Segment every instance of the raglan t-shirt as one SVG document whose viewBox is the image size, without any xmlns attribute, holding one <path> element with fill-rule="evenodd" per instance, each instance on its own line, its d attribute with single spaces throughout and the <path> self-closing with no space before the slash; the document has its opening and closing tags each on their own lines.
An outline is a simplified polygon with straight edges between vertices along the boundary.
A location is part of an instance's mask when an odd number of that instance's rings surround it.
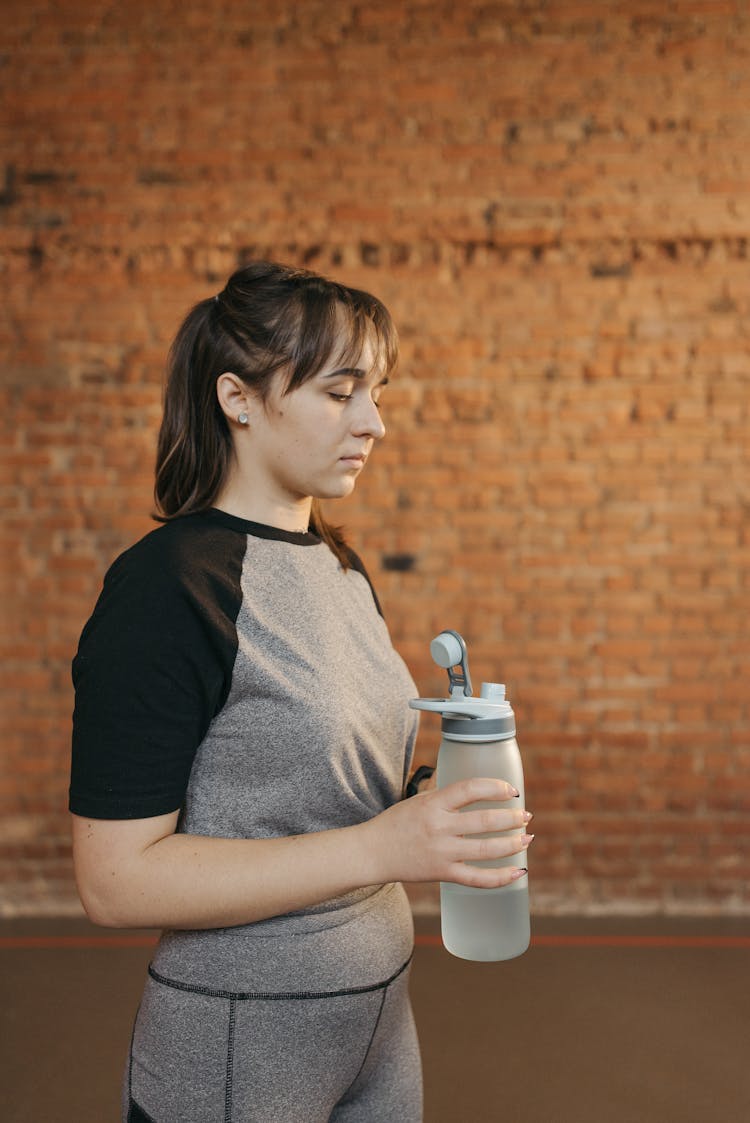
<svg viewBox="0 0 750 1123">
<path fill-rule="evenodd" d="M 407 703 L 418 691 L 394 648 L 365 570 L 354 554 L 351 567 L 345 570 L 328 546 L 313 533 L 294 533 L 247 521 L 213 509 L 163 524 L 119 557 L 108 571 L 99 600 L 83 632 L 72 669 L 75 688 L 70 809 L 78 815 L 104 819 L 144 818 L 179 811 L 179 831 L 230 838 L 271 838 L 358 824 L 400 799 L 413 751 L 417 720 Z"/>
</svg>

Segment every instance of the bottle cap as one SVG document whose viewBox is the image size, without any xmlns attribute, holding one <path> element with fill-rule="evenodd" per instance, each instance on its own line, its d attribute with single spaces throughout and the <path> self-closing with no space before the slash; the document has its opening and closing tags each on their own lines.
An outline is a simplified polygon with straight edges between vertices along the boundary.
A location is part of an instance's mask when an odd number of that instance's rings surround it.
<svg viewBox="0 0 750 1123">
<path fill-rule="evenodd" d="M 441 713 L 443 717 L 443 731 L 458 736 L 486 735 L 512 737 L 515 733 L 515 720 L 511 706 L 505 697 L 505 685 L 498 683 L 482 683 L 479 698 L 471 696 L 471 682 L 468 670 L 468 655 L 464 639 L 456 632 L 447 630 L 440 633 L 431 643 L 430 650 L 434 661 L 440 666 L 448 670 L 450 694 L 447 698 L 420 698 L 409 701 L 410 708 Z M 457 672 L 455 668 L 460 663 L 461 671 Z M 481 729 L 476 724 L 481 723 Z"/>
</svg>

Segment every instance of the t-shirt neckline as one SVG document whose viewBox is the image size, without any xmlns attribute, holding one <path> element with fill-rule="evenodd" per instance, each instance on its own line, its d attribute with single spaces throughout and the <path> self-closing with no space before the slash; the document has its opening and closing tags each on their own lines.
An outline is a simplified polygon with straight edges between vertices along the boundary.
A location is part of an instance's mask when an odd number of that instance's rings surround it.
<svg viewBox="0 0 750 1123">
<path fill-rule="evenodd" d="M 286 542 L 294 545 L 309 546 L 320 544 L 322 539 L 312 532 L 292 531 L 246 519 L 233 515 L 218 508 L 212 507 L 201 513 L 212 522 L 238 532 L 258 538 Z"/>
</svg>

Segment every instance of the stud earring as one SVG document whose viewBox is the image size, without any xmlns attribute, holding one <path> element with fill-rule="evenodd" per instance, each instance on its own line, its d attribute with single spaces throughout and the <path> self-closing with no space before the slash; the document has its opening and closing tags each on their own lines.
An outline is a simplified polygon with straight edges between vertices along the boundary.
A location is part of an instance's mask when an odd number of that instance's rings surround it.
<svg viewBox="0 0 750 1123">
<path fill-rule="evenodd" d="M 238 416 L 237 421 L 242 425 L 246 425 L 248 422 L 248 414 L 243 411 Z"/>
</svg>

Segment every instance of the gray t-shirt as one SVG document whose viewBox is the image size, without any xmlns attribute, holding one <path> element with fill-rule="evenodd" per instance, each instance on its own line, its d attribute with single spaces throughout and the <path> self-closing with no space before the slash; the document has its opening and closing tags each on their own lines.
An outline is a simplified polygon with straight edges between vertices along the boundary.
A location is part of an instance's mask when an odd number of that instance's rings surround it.
<svg viewBox="0 0 750 1123">
<path fill-rule="evenodd" d="M 76 690 L 70 807 L 74 813 L 100 818 L 139 818 L 180 810 L 180 830 L 222 837 L 278 837 L 363 822 L 401 798 L 415 737 L 415 718 L 407 703 L 418 692 L 403 662 L 393 648 L 367 576 L 355 554 L 347 571 L 320 538 L 252 523 L 214 509 L 162 525 L 118 558 L 108 573 L 98 603 L 83 632 L 72 670 Z"/>
<path fill-rule="evenodd" d="M 164 524 L 119 557 L 107 574 L 97 605 L 82 634 L 73 669 L 75 696 L 70 809 L 79 815 L 105 819 L 145 818 L 180 810 L 178 830 L 217 837 L 272 838 L 363 823 L 401 798 L 416 736 L 416 714 L 407 706 L 418 690 L 393 646 L 368 578 L 357 556 L 346 571 L 326 544 L 313 534 L 290 533 L 211 510 Z M 409 960 L 413 936 L 409 906 L 401 885 L 368 886 L 300 912 L 227 929 L 164 932 L 151 968 L 182 986 L 285 993 L 380 984 Z"/>
</svg>

